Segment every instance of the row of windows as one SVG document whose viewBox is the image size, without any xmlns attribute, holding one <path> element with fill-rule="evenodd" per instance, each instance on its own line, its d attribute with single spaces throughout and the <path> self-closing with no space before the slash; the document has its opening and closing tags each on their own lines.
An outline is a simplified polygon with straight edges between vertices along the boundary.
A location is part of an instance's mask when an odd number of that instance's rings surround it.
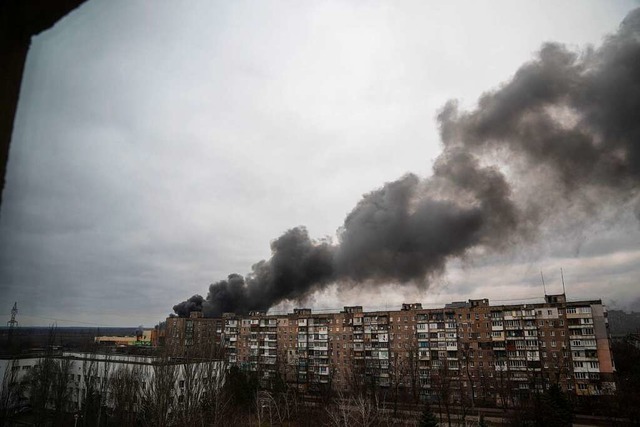
<svg viewBox="0 0 640 427">
<path fill-rule="evenodd" d="M 586 362 L 578 361 L 574 361 L 573 364 L 574 364 L 574 368 L 591 368 L 598 369 L 599 367 L 599 362 L 594 361 Z"/>
</svg>

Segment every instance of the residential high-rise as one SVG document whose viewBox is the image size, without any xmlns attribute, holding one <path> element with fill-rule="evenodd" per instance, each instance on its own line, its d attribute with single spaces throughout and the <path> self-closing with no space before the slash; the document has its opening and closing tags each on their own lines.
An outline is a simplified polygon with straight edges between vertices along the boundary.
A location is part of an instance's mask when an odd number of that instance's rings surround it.
<svg viewBox="0 0 640 427">
<path fill-rule="evenodd" d="M 448 304 L 440 308 L 424 308 L 419 303 L 403 304 L 400 310 L 366 312 L 361 306 L 346 307 L 339 313 L 313 313 L 311 309 L 297 309 L 287 315 L 270 315 L 254 311 L 247 316 L 226 313 L 221 319 L 204 318 L 194 312 L 189 319 L 172 317 L 167 319 L 167 345 L 178 355 L 187 349 L 210 345 L 212 341 L 224 349 L 228 363 L 257 373 L 264 385 L 278 379 L 308 390 L 320 390 L 327 387 L 400 390 L 417 398 L 434 398 L 446 388 L 446 392 L 470 397 L 474 401 L 500 402 L 507 404 L 525 394 L 543 390 L 553 383 L 576 395 L 611 394 L 615 389 L 614 372 L 605 307 L 600 300 L 570 302 L 562 295 L 546 295 L 544 302 L 532 304 L 490 305 L 488 298 Z"/>
</svg>

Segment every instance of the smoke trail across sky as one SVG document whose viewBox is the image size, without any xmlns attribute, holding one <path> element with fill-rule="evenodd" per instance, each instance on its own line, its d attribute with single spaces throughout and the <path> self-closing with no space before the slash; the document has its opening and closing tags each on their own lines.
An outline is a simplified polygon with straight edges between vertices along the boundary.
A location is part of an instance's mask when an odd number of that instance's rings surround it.
<svg viewBox="0 0 640 427">
<path fill-rule="evenodd" d="M 577 52 L 557 43 L 544 44 L 534 59 L 520 67 L 512 79 L 496 90 L 484 93 L 472 111 L 460 111 L 455 101 L 448 102 L 438 116 L 443 150 L 434 165 L 432 176 L 424 180 L 411 173 L 366 194 L 348 215 L 338 233 L 337 243 L 314 241 L 304 227 L 293 227 L 271 243 L 272 257 L 254 265 L 246 277 L 235 274 L 210 286 L 206 299 L 196 296 L 173 307 L 176 314 L 186 315 L 192 310 L 203 310 L 206 316 L 216 316 L 224 312 L 245 313 L 250 310 L 266 310 L 284 300 L 300 300 L 333 282 L 367 287 L 387 283 L 405 283 L 427 287 L 430 279 L 443 273 L 448 260 L 466 255 L 471 249 L 481 248 L 487 251 L 503 251 L 535 238 L 537 230 L 559 205 L 594 215 L 604 206 L 623 207 L 638 201 L 640 170 L 640 9 L 632 12 L 625 18 L 617 33 L 607 38 L 601 47 Z"/>
</svg>

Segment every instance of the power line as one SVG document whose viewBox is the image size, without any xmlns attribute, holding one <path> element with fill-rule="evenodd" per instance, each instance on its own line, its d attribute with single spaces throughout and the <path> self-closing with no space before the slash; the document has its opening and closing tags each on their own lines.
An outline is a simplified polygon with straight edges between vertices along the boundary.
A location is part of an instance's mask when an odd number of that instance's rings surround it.
<svg viewBox="0 0 640 427">
<path fill-rule="evenodd" d="M 21 316 L 26 317 L 59 322 L 73 323 L 80 324 L 96 326 L 108 327 L 117 328 L 121 328 L 122 326 L 109 325 L 105 324 L 84 321 L 65 319 L 60 318 L 46 317 L 21 313 Z"/>
</svg>

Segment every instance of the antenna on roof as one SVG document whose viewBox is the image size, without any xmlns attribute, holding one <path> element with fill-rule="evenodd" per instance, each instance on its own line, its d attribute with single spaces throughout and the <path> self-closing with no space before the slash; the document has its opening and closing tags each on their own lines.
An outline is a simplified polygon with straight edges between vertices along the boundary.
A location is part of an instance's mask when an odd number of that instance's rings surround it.
<svg viewBox="0 0 640 427">
<path fill-rule="evenodd" d="M 543 286 L 544 292 L 545 298 L 547 294 L 546 291 L 546 287 L 543 274 L 541 269 L 540 273 Z"/>
<path fill-rule="evenodd" d="M 563 273 L 563 269 L 561 268 L 560 267 L 561 275 L 563 290 L 563 294 L 567 295 L 566 294 L 565 285 Z"/>
</svg>

